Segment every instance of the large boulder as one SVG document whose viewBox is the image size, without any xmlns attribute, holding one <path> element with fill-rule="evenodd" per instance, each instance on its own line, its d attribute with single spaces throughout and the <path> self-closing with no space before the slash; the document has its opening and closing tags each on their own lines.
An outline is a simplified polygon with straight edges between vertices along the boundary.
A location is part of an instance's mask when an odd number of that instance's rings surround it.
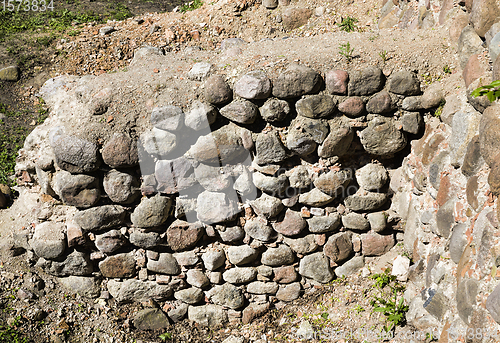
<svg viewBox="0 0 500 343">
<path fill-rule="evenodd" d="M 66 247 L 66 238 L 65 231 L 66 227 L 64 223 L 48 222 L 44 222 L 36 225 L 34 234 L 30 244 L 37 256 L 47 259 L 56 259 L 60 257 L 64 254 Z"/>
<path fill-rule="evenodd" d="M 138 152 L 137 147 L 137 143 L 133 140 L 127 135 L 123 133 L 115 133 L 111 139 L 104 145 L 102 152 L 102 156 L 104 163 L 108 165 L 113 168 L 123 168 L 136 166 L 139 162 Z"/>
<path fill-rule="evenodd" d="M 375 93 L 379 91 L 383 88 L 385 79 L 382 72 L 378 67 L 370 66 L 360 71 L 354 71 L 349 74 L 348 95 L 351 96 L 367 96 Z"/>
<path fill-rule="evenodd" d="M 367 152 L 371 154 L 386 157 L 390 156 L 402 150 L 406 146 L 407 142 L 405 134 L 399 130 L 392 118 L 376 117 L 368 123 L 368 127 L 360 132 L 360 137 L 361 143 Z"/>
<path fill-rule="evenodd" d="M 250 131 L 234 124 L 230 124 L 222 127 L 206 135 L 199 137 L 194 145 L 193 144 L 185 155 L 201 163 L 219 165 L 219 162 L 223 164 L 240 162 L 245 160 L 249 157 L 249 153 L 247 149 L 251 148 L 253 144 Z"/>
<path fill-rule="evenodd" d="M 234 92 L 241 97 L 249 100 L 256 99 L 266 99 L 270 95 L 271 91 L 271 83 L 269 79 L 262 70 L 257 70 L 246 74 L 241 77 L 234 85 Z"/>
<path fill-rule="evenodd" d="M 94 206 L 99 201 L 101 193 L 99 187 L 99 182 L 98 178 L 89 175 L 79 174 L 74 175 L 66 171 L 62 170 L 55 174 L 53 185 L 54 191 L 58 195 L 65 205 L 78 207 L 79 208 L 88 208 Z"/>
<path fill-rule="evenodd" d="M 172 202 L 172 200 L 168 197 L 157 195 L 150 198 L 143 198 L 130 217 L 132 223 L 135 227 L 142 228 L 154 227 L 163 224 L 167 220 Z"/>
<path fill-rule="evenodd" d="M 125 209 L 121 206 L 117 205 L 105 205 L 91 208 L 82 211 L 78 211 L 74 216 L 75 223 L 80 226 L 81 229 L 88 231 L 100 231 L 118 226 L 122 224 L 126 215 Z"/>
<path fill-rule="evenodd" d="M 472 3 L 472 7 L 469 20 L 476 32 L 479 36 L 484 38 L 486 34 L 493 24 L 497 21 L 497 17 L 500 16 L 500 10 L 498 6 L 498 2 L 494 0 L 474 0 Z"/>
<path fill-rule="evenodd" d="M 62 169 L 72 173 L 85 173 L 97 170 L 101 163 L 101 159 L 98 153 L 98 149 L 97 145 L 84 139 L 69 135 L 64 134 L 62 127 L 56 127 L 49 132 L 49 141 L 55 155 L 57 165 Z"/>
<path fill-rule="evenodd" d="M 297 98 L 305 94 L 312 94 L 318 92 L 321 86 L 321 77 L 319 73 L 308 67 L 297 64 L 290 64 L 286 70 L 280 74 L 278 78 L 273 83 L 273 88 L 272 92 L 275 97 L 284 99 Z"/>
</svg>

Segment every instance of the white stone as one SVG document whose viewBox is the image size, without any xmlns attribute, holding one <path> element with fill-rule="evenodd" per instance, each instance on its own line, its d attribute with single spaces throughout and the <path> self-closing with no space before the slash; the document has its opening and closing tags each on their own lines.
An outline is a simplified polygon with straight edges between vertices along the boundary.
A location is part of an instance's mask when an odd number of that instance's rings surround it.
<svg viewBox="0 0 500 343">
<path fill-rule="evenodd" d="M 407 257 L 399 255 L 400 256 L 397 256 L 393 263 L 392 273 L 391 274 L 397 277 L 397 280 L 403 282 L 407 280 L 408 276 L 410 261 Z"/>
</svg>

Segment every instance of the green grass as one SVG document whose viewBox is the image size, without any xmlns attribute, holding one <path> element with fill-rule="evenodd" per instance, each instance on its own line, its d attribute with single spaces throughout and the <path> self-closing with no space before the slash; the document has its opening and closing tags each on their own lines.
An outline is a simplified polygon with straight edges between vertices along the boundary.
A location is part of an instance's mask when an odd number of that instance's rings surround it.
<svg viewBox="0 0 500 343">
<path fill-rule="evenodd" d="M 0 343 L 26 343 L 28 342 L 28 338 L 24 337 L 24 335 L 18 331 L 17 326 L 20 324 L 21 318 L 19 315 L 18 317 L 16 317 L 14 322 L 10 325 L 5 326 L 0 324 Z"/>
<path fill-rule="evenodd" d="M 199 0 L 193 0 L 192 2 L 186 3 L 180 7 L 180 11 L 184 13 L 188 11 L 191 11 L 199 8 L 203 5 L 203 1 Z"/>
<path fill-rule="evenodd" d="M 58 10 L 34 13 L 28 12 L 29 13 L 21 12 L 0 11 L 0 39 L 3 39 L 10 35 L 22 32 L 32 32 L 37 31 L 41 32 L 56 31 L 63 31 L 72 26 L 72 23 L 80 24 L 92 21 L 99 21 L 101 20 L 100 16 L 91 12 L 75 12 L 66 9 L 62 10 Z"/>
<path fill-rule="evenodd" d="M 62 32 L 73 28 L 74 24 L 83 24 L 89 22 L 103 23 L 108 19 L 123 20 L 133 16 L 133 14 L 127 6 L 120 3 L 115 3 L 110 5 L 108 12 L 101 14 L 94 13 L 93 11 L 73 11 L 66 9 L 62 9 L 51 11 L 37 12 L 11 11 L 5 10 L 0 11 L 0 42 L 12 35 L 23 32 Z M 45 42 L 46 46 L 51 42 Z M 69 32 L 74 34 L 75 30 Z"/>
<path fill-rule="evenodd" d="M 171 340 L 172 338 L 172 334 L 168 332 L 166 332 L 164 333 L 159 335 L 158 338 L 159 338 L 163 341 Z"/>
<path fill-rule="evenodd" d="M 119 21 L 124 20 L 128 18 L 133 16 L 132 12 L 130 11 L 128 7 L 120 3 L 116 3 L 114 9 L 110 10 L 110 14 L 112 18 Z"/>
<path fill-rule="evenodd" d="M 22 148 L 25 139 L 29 129 L 23 125 L 15 126 L 7 126 L 4 120 L 0 120 L 0 183 L 5 184 L 13 184 L 8 177 L 14 174 L 15 162 L 17 155 L 17 151 Z M 10 111 L 5 104 L 0 103 L 0 113 L 4 115 L 11 120 L 18 121 L 27 117 L 28 113 L 19 111 Z M 39 108 L 43 113 L 39 113 L 39 117 L 46 117 L 47 114 L 41 106 Z"/>
</svg>

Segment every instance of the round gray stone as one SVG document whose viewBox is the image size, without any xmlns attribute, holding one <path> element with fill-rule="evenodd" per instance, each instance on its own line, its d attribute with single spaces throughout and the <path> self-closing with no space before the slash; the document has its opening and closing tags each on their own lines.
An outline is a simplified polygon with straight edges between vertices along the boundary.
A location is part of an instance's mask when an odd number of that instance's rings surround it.
<svg viewBox="0 0 500 343">
<path fill-rule="evenodd" d="M 157 261 L 149 259 L 147 263 L 147 269 L 153 272 L 162 274 L 173 275 L 178 275 L 181 270 L 176 260 L 171 253 L 160 253 L 159 257 Z"/>
<path fill-rule="evenodd" d="M 256 149 L 256 153 L 255 162 L 260 165 L 279 163 L 283 162 L 288 156 L 286 151 L 281 140 L 276 132 L 272 131 L 273 132 L 262 133 L 258 134 L 255 144 Z"/>
<path fill-rule="evenodd" d="M 284 208 L 284 206 L 280 199 L 267 194 L 263 193 L 260 197 L 255 200 L 251 202 L 251 206 L 258 215 L 267 218 L 272 218 L 277 216 Z"/>
<path fill-rule="evenodd" d="M 299 272 L 302 276 L 313 279 L 321 283 L 328 283 L 333 279 L 334 275 L 330 267 L 330 264 L 327 257 L 321 252 L 313 253 L 314 254 L 304 256 L 301 260 L 299 266 Z"/>
<path fill-rule="evenodd" d="M 325 118 L 330 116 L 334 114 L 336 110 L 336 104 L 332 96 L 328 95 L 312 95 L 304 97 L 298 101 L 295 106 L 298 114 L 302 116 L 314 119 Z"/>
<path fill-rule="evenodd" d="M 30 244 L 37 256 L 47 259 L 56 259 L 62 256 L 66 249 L 66 236 L 64 232 L 66 228 L 64 223 L 48 222 L 44 222 L 35 226 L 35 231 Z"/>
<path fill-rule="evenodd" d="M 246 74 L 241 77 L 234 85 L 234 92 L 239 96 L 245 99 L 253 100 L 254 99 L 266 99 L 271 93 L 271 83 L 269 79 L 264 72 L 260 70 L 256 70 Z"/>
<path fill-rule="evenodd" d="M 185 114 L 184 122 L 185 126 L 197 131 L 209 128 L 209 125 L 214 123 L 217 117 L 217 110 L 213 105 L 202 102 L 198 100 L 196 100 L 192 103 L 190 111 Z"/>
<path fill-rule="evenodd" d="M 370 227 L 369 221 L 365 218 L 364 218 L 362 214 L 352 212 L 342 216 L 342 223 L 345 228 L 354 230 L 363 231 L 367 231 L 371 228 Z"/>
<path fill-rule="evenodd" d="M 215 286 L 212 291 L 212 295 L 210 300 L 217 305 L 228 307 L 235 310 L 241 308 L 244 304 L 245 299 L 241 290 L 235 286 L 229 283 L 226 283 L 220 286 Z"/>
<path fill-rule="evenodd" d="M 267 224 L 267 221 L 262 218 L 257 217 L 247 220 L 244 227 L 244 231 L 251 237 L 258 240 L 265 242 L 269 241 L 276 236 L 276 232 Z"/>
<path fill-rule="evenodd" d="M 204 292 L 199 289 L 195 287 L 191 287 L 186 289 L 180 290 L 174 293 L 174 298 L 188 304 L 192 305 L 200 303 L 204 298 Z"/>
<path fill-rule="evenodd" d="M 167 220 L 172 202 L 170 198 L 163 196 L 157 195 L 150 198 L 142 198 L 141 203 L 137 206 L 133 212 L 130 217 L 132 224 L 136 227 L 143 228 L 154 227 L 163 224 Z"/>
<path fill-rule="evenodd" d="M 341 223 L 341 216 L 337 213 L 333 213 L 327 216 L 315 216 L 307 220 L 309 231 L 313 233 L 321 233 L 330 232 L 338 229 Z"/>
<path fill-rule="evenodd" d="M 366 151 L 371 154 L 387 157 L 402 150 L 406 146 L 407 142 L 406 136 L 396 127 L 396 123 L 390 118 L 376 117 L 368 123 L 368 127 L 360 132 L 360 141 Z"/>
<path fill-rule="evenodd" d="M 247 100 L 236 100 L 220 109 L 220 114 L 230 120 L 240 124 L 252 124 L 257 119 L 259 112 L 258 107 L 251 102 Z"/>
<path fill-rule="evenodd" d="M 305 94 L 309 94 L 316 93 L 321 86 L 321 77 L 319 73 L 308 67 L 297 64 L 290 64 L 286 70 L 280 74 L 278 78 L 273 83 L 273 96 L 284 99 L 300 97 Z"/>
<path fill-rule="evenodd" d="M 204 87 L 205 93 L 204 91 L 205 97 L 209 103 L 216 105 L 221 105 L 229 102 L 232 98 L 232 92 L 230 88 L 222 76 L 218 75 L 211 75 L 205 82 Z"/>
<path fill-rule="evenodd" d="M 139 182 L 133 175 L 113 169 L 105 174 L 103 181 L 103 185 L 104 189 L 110 200 L 117 203 L 122 204 L 130 204 L 136 200 L 140 195 Z"/>
<path fill-rule="evenodd" d="M 247 283 L 254 280 L 257 275 L 257 270 L 253 267 L 237 267 L 235 268 L 231 268 L 227 270 L 223 273 L 223 279 L 227 282 L 233 284 L 240 284 Z"/>
<path fill-rule="evenodd" d="M 78 226 L 79 225 L 82 230 L 91 231 L 99 231 L 118 226 L 122 224 L 126 215 L 125 209 L 121 206 L 117 205 L 104 205 L 102 206 L 90 208 L 82 211 L 78 211 L 74 216 L 74 220 Z"/>
<path fill-rule="evenodd" d="M 259 109 L 261 115 L 264 120 L 272 123 L 282 121 L 287 118 L 290 112 L 290 107 L 287 101 L 274 98 L 269 98 Z"/>
<path fill-rule="evenodd" d="M 167 106 L 157 107 L 153 108 L 150 119 L 151 123 L 154 127 L 162 130 L 175 131 L 180 129 L 184 123 L 184 114 L 181 108 L 171 105 L 165 105 Z"/>
<path fill-rule="evenodd" d="M 94 242 L 97 248 L 102 252 L 106 254 L 111 254 L 124 246 L 128 244 L 127 238 L 123 236 L 119 230 L 111 230 L 107 232 L 96 236 Z"/>
<path fill-rule="evenodd" d="M 219 268 L 224 265 L 226 258 L 224 252 L 220 250 L 215 249 L 211 249 L 204 253 L 203 252 L 202 258 L 205 268 L 210 271 L 213 271 Z"/>
<path fill-rule="evenodd" d="M 282 244 L 275 248 L 270 247 L 261 255 L 261 262 L 266 265 L 273 267 L 279 266 L 286 265 L 293 263 L 295 259 L 295 257 L 291 249 L 286 245 Z"/>
<path fill-rule="evenodd" d="M 402 70 L 392 74 L 388 82 L 388 90 L 393 93 L 407 96 L 418 95 L 420 92 L 420 83 L 416 75 L 408 70 Z"/>
<path fill-rule="evenodd" d="M 233 246 L 228 248 L 226 253 L 229 261 L 233 264 L 239 266 L 247 264 L 253 262 L 258 256 L 258 251 L 247 245 L 243 245 L 239 246 Z"/>
</svg>

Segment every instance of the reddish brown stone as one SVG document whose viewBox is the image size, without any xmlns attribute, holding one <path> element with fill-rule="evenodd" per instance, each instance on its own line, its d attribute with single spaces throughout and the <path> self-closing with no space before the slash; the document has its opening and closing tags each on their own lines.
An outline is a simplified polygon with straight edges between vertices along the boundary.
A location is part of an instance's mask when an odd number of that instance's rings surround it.
<svg viewBox="0 0 500 343">
<path fill-rule="evenodd" d="M 315 235 L 315 238 L 316 242 L 319 246 L 323 246 L 326 242 L 326 234 L 319 234 Z"/>
<path fill-rule="evenodd" d="M 329 257 L 330 261 L 337 263 L 345 260 L 352 255 L 353 251 L 352 234 L 349 232 L 340 232 L 330 237 L 324 247 L 323 253 L 328 257 Z"/>
<path fill-rule="evenodd" d="M 277 222 L 273 224 L 274 230 L 286 236 L 293 236 L 299 234 L 306 227 L 307 223 L 302 217 L 300 213 L 289 209 L 287 209 L 284 218 L 281 222 Z"/>
<path fill-rule="evenodd" d="M 296 272 L 294 267 L 292 266 L 282 266 L 284 267 L 275 268 L 274 271 L 274 279 L 273 281 L 283 284 L 291 283 L 297 280 L 297 272 Z"/>
<path fill-rule="evenodd" d="M 99 268 L 103 277 L 116 278 L 120 278 L 133 277 L 136 273 L 136 262 L 134 256 L 130 253 L 126 254 L 119 254 L 107 257 L 106 259 L 99 263 Z"/>
<path fill-rule="evenodd" d="M 363 101 L 360 97 L 350 97 L 347 99 L 338 106 L 338 109 L 343 113 L 350 117 L 358 117 L 364 114 L 365 110 L 365 105 Z"/>
<path fill-rule="evenodd" d="M 443 206 L 450 197 L 450 190 L 451 186 L 450 181 L 448 175 L 445 175 L 441 177 L 440 181 L 439 188 L 436 199 L 438 206 Z"/>
<path fill-rule="evenodd" d="M 254 319 L 261 316 L 269 310 L 270 305 L 267 301 L 266 303 L 260 304 L 253 303 L 251 304 L 243 310 L 242 317 L 242 322 L 243 324 L 247 324 L 251 322 Z"/>
<path fill-rule="evenodd" d="M 472 176 L 467 182 L 466 189 L 466 193 L 467 201 L 471 207 L 475 210 L 477 210 L 479 205 L 477 196 L 478 182 L 478 176 Z"/>
<path fill-rule="evenodd" d="M 416 155 L 421 155 L 426 146 L 426 141 L 429 136 L 433 131 L 432 127 L 428 124 L 426 124 L 425 129 L 425 131 L 423 137 L 418 140 L 414 141 L 413 142 L 413 149 Z"/>
<path fill-rule="evenodd" d="M 136 166 L 139 161 L 138 156 L 137 145 L 128 135 L 121 133 L 116 133 L 109 142 L 107 142 L 102 151 L 102 156 L 104 163 L 105 163 L 113 168 L 128 167 Z"/>
<path fill-rule="evenodd" d="M 194 30 L 190 32 L 191 36 L 193 40 L 198 41 L 200 40 L 200 32 L 198 30 Z"/>
<path fill-rule="evenodd" d="M 395 241 L 393 235 L 382 235 L 375 233 L 369 232 L 371 233 L 363 234 L 361 235 L 362 245 L 362 254 L 365 256 L 379 256 L 384 254 L 390 250 L 395 244 Z"/>
<path fill-rule="evenodd" d="M 177 220 L 171 224 L 167 230 L 167 241 L 169 245 L 173 251 L 181 251 L 193 247 L 199 240 L 203 236 L 204 230 L 200 223 L 189 223 L 181 220 Z"/>
<path fill-rule="evenodd" d="M 473 54 L 469 59 L 466 65 L 463 70 L 463 77 L 465 82 L 466 88 L 474 81 L 486 73 L 484 66 L 479 58 L 481 54 Z"/>
<path fill-rule="evenodd" d="M 329 94 L 337 94 L 342 95 L 347 94 L 348 86 L 349 76 L 347 72 L 342 70 L 331 70 L 326 73 L 325 78 L 326 88 Z"/>
</svg>

